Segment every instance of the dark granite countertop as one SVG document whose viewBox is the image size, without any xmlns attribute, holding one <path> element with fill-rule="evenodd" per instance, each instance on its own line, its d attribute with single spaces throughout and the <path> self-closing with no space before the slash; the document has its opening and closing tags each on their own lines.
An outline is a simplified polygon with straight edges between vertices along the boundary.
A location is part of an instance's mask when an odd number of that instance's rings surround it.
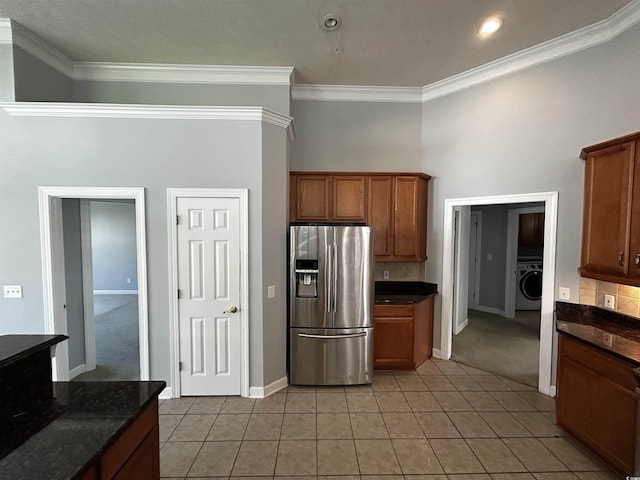
<svg viewBox="0 0 640 480">
<path fill-rule="evenodd" d="M 0 336 L 0 368 L 4 367 L 18 360 L 29 356 L 36 351 L 50 347 L 68 338 L 66 335 L 36 335 L 27 334 L 23 335 L 4 335 Z"/>
<path fill-rule="evenodd" d="M 43 428 L 0 460 L 0 477 L 15 480 L 57 480 L 78 478 L 94 459 L 106 450 L 160 392 L 166 385 L 164 381 L 141 382 L 53 382 L 54 400 L 50 410 L 44 413 L 41 419 Z M 13 431 L 11 421 L 0 426 L 0 443 L 10 436 L 21 435 L 20 431 Z"/>
<path fill-rule="evenodd" d="M 581 340 L 616 354 L 624 358 L 640 364 L 640 319 L 597 307 L 557 301 L 555 314 L 556 330 L 571 335 Z"/>
<path fill-rule="evenodd" d="M 415 304 L 423 301 L 437 293 L 437 285 L 432 283 L 412 281 L 401 281 L 397 282 L 385 281 L 380 282 L 375 282 L 375 304 Z"/>
</svg>

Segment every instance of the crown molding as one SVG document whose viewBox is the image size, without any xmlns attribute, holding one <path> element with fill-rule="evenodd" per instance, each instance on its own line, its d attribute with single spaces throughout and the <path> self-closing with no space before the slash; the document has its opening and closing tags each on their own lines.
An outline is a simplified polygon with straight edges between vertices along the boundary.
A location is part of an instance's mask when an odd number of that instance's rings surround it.
<svg viewBox="0 0 640 480">
<path fill-rule="evenodd" d="M 22 49 L 67 76 L 72 78 L 74 66 L 72 61 L 57 49 L 15 21 L 10 20 L 13 44 Z"/>
<path fill-rule="evenodd" d="M 249 66 L 226 66 L 175 64 L 150 64 L 85 62 L 75 62 L 72 75 L 75 80 L 96 81 L 162 82 L 167 83 L 235 84 L 256 85 L 290 85 L 294 67 Z"/>
<path fill-rule="evenodd" d="M 503 76 L 610 41 L 640 21 L 640 0 L 634 0 L 608 18 L 596 23 L 567 34 L 478 67 L 431 84 L 422 88 L 422 101 L 426 102 Z"/>
<path fill-rule="evenodd" d="M 188 119 L 261 121 L 286 129 L 291 140 L 295 140 L 295 132 L 292 117 L 287 116 L 261 107 L 212 107 L 190 106 L 140 105 L 83 103 L 12 102 L 14 103 L 0 103 L 0 107 L 13 116 L 26 117 L 61 117 L 84 118 L 132 118 L 181 120 Z"/>
<path fill-rule="evenodd" d="M 370 86 L 310 85 L 295 85 L 292 90 L 292 99 L 297 100 L 336 101 L 386 102 L 409 103 L 420 103 L 422 100 L 422 89 L 419 87 L 392 87 Z"/>
</svg>

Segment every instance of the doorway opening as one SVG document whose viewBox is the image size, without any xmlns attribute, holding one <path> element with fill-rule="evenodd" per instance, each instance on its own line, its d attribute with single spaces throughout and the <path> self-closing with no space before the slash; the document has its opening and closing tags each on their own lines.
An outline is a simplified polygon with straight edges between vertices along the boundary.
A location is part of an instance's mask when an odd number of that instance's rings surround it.
<svg viewBox="0 0 640 480">
<path fill-rule="evenodd" d="M 492 307 L 471 311 L 467 308 L 472 305 L 477 309 L 488 302 L 483 300 L 482 292 L 491 283 L 485 280 L 478 282 L 478 266 L 482 269 L 482 262 L 471 263 L 478 250 L 477 240 L 474 249 L 469 245 L 472 237 L 471 206 L 509 205 L 514 212 L 526 207 L 544 209 L 543 239 L 544 247 L 540 264 L 543 270 L 551 274 L 542 275 L 539 323 L 539 348 L 537 352 L 538 365 L 537 386 L 539 391 L 549 395 L 553 394 L 551 383 L 552 358 L 555 249 L 557 206 L 557 191 L 527 194 L 455 199 L 445 200 L 442 303 L 440 358 L 450 359 L 452 354 L 453 334 L 464 329 L 468 314 L 478 312 L 484 315 L 496 315 L 505 319 L 515 317 L 515 302 L 518 250 L 518 217 L 516 213 L 514 229 L 513 220 L 509 221 L 507 238 L 502 240 L 501 251 L 496 252 L 480 247 L 480 260 L 490 262 L 496 276 L 504 281 L 502 289 L 490 293 L 496 297 Z M 483 211 L 482 224 L 487 222 L 487 214 Z M 475 269 L 474 279 L 469 279 L 470 271 Z"/>
<path fill-rule="evenodd" d="M 144 188 L 113 187 L 39 187 L 39 198 L 45 328 L 45 333 L 59 333 L 68 335 L 70 340 L 58 345 L 52 364 L 54 380 L 64 381 L 96 367 L 96 345 L 113 344 L 119 341 L 116 330 L 95 325 L 95 319 L 101 312 L 94 316 L 94 298 L 91 235 L 91 218 L 89 202 L 95 200 L 133 205 L 135 218 L 135 260 L 135 275 L 129 276 L 132 288 L 126 290 L 136 291 L 135 306 L 127 305 L 135 325 L 128 325 L 130 336 L 137 335 L 130 342 L 135 342 L 139 367 L 138 379 L 149 380 L 148 312 L 147 305 L 145 212 Z M 100 379 L 110 379 L 123 378 L 121 373 L 115 377 L 100 377 Z M 73 357 L 70 369 L 70 353 Z M 101 338 L 96 342 L 97 334 Z M 79 218 L 75 219 L 77 210 Z"/>
</svg>

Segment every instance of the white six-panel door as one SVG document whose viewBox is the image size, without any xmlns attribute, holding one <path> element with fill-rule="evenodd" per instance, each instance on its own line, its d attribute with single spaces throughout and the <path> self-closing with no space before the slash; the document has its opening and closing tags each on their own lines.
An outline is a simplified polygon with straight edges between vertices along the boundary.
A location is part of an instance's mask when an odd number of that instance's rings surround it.
<svg viewBox="0 0 640 480">
<path fill-rule="evenodd" d="M 177 242 L 179 342 L 180 382 L 181 395 L 239 395 L 241 391 L 241 373 L 240 282 L 240 202 L 238 198 L 193 198 L 177 197 Z"/>
</svg>

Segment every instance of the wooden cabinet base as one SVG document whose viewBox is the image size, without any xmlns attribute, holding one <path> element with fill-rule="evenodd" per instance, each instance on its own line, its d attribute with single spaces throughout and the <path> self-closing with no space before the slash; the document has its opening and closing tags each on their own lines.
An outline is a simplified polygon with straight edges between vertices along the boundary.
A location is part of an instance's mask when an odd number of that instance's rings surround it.
<svg viewBox="0 0 640 480">
<path fill-rule="evenodd" d="M 559 334 L 558 376 L 558 395 L 556 401 L 557 423 L 596 453 L 617 471 L 624 475 L 633 475 L 635 464 L 636 432 L 638 400 L 632 370 L 638 366 L 622 360 L 565 334 Z"/>
<path fill-rule="evenodd" d="M 374 330 L 374 368 L 380 370 L 413 370 L 430 358 L 433 346 L 433 295 L 420 303 L 408 305 L 375 305 L 374 310 L 375 325 Z"/>
</svg>

